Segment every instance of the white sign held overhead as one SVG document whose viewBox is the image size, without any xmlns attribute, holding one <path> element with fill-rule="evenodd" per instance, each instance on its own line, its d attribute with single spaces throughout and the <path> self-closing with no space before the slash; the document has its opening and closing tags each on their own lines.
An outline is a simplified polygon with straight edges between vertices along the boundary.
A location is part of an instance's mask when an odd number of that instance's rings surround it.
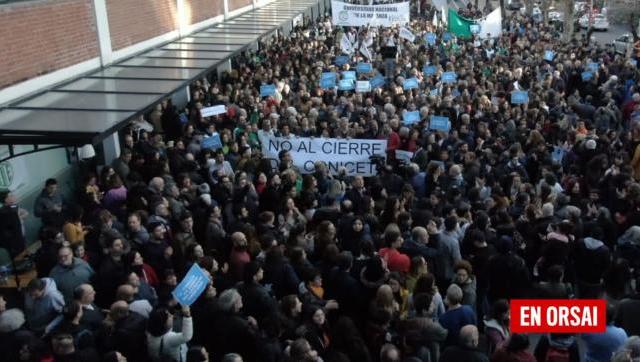
<svg viewBox="0 0 640 362">
<path fill-rule="evenodd" d="M 332 0 L 332 16 L 333 24 L 340 26 L 364 26 L 369 25 L 389 27 L 399 24 L 407 24 L 410 20 L 410 10 L 409 2 L 373 5 L 365 5 L 344 3 L 343 1 Z"/>
<path fill-rule="evenodd" d="M 209 117 L 217 115 L 226 113 L 226 107 L 223 105 L 216 105 L 218 106 L 207 107 L 200 110 L 202 117 Z"/>
<path fill-rule="evenodd" d="M 502 30 L 502 17 L 501 10 L 498 6 L 498 8 L 489 14 L 484 20 L 480 21 L 480 30 L 478 36 L 483 39 L 490 38 L 496 38 L 501 36 Z"/>
<path fill-rule="evenodd" d="M 340 43 L 341 49 L 343 53 L 348 54 L 352 54 L 353 51 L 352 44 L 348 37 L 346 33 L 344 35 L 343 33 Z"/>
<path fill-rule="evenodd" d="M 351 176 L 355 175 L 372 176 L 377 174 L 376 166 L 369 157 L 376 155 L 386 157 L 387 140 L 342 139 L 330 138 L 311 138 L 303 137 L 293 138 L 269 137 L 262 144 L 262 150 L 264 157 L 278 159 L 279 152 L 283 150 L 287 151 L 291 154 L 294 166 L 298 168 L 302 174 L 314 173 L 315 169 L 315 162 L 319 161 L 324 162 L 331 173 L 337 175 L 344 166 L 347 175 Z"/>
<path fill-rule="evenodd" d="M 401 28 L 400 29 L 399 36 L 402 38 L 407 40 L 411 42 L 414 42 L 415 38 L 415 35 L 408 29 L 404 27 L 403 27 Z"/>
</svg>

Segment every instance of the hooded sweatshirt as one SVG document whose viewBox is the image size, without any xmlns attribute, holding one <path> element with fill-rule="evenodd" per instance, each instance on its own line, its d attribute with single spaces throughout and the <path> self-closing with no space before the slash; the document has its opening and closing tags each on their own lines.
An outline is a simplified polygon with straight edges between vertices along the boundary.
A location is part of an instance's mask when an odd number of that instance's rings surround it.
<svg viewBox="0 0 640 362">
<path fill-rule="evenodd" d="M 28 292 L 25 298 L 25 314 L 27 318 L 27 324 L 30 329 L 36 332 L 40 332 L 44 331 L 46 326 L 55 319 L 57 315 L 61 312 L 65 304 L 63 296 L 57 289 L 55 281 L 50 278 L 42 278 L 45 284 L 44 289 L 44 293 L 40 298 L 34 299 Z"/>
<path fill-rule="evenodd" d="M 610 263 L 610 253 L 608 247 L 600 240 L 589 237 L 587 237 L 577 243 L 575 249 L 573 259 L 575 263 L 576 271 L 578 280 L 581 281 L 593 284 L 597 284 L 608 267 Z"/>
</svg>

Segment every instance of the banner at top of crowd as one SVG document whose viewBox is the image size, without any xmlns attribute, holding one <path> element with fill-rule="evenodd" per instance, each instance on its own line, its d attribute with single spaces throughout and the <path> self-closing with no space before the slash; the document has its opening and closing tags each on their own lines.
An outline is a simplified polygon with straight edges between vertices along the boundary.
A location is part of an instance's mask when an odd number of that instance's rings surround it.
<svg viewBox="0 0 640 362">
<path fill-rule="evenodd" d="M 409 2 L 394 3 L 390 4 L 369 5 L 351 4 L 340 1 L 332 0 L 332 15 L 333 23 L 338 26 L 377 26 L 390 27 L 399 24 L 405 24 L 410 22 L 410 9 Z"/>
</svg>

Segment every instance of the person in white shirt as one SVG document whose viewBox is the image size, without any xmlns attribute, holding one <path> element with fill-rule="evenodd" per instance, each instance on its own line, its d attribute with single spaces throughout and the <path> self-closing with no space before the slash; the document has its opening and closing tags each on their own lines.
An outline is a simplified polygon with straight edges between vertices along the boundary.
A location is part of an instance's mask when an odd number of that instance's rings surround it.
<svg viewBox="0 0 640 362">
<path fill-rule="evenodd" d="M 162 360 L 162 357 L 168 357 L 175 361 L 186 361 L 186 356 L 188 348 L 187 343 L 193 338 L 193 323 L 189 307 L 184 305 L 181 312 L 182 316 L 182 328 L 181 332 L 173 332 L 173 325 L 174 315 L 170 311 L 165 308 L 159 308 L 152 311 L 147 324 L 147 346 L 149 355 L 154 362 Z"/>
</svg>

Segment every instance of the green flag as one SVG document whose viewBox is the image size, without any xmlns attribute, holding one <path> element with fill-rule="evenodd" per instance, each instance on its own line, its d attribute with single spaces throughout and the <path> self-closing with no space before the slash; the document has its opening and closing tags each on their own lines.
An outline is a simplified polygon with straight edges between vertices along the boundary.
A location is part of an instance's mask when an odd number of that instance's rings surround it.
<svg viewBox="0 0 640 362">
<path fill-rule="evenodd" d="M 452 9 L 448 9 L 448 31 L 454 34 L 458 37 L 465 38 L 471 37 L 472 35 L 470 28 L 470 24 L 474 24 L 474 21 L 466 19 L 460 16 L 457 12 Z"/>
</svg>

